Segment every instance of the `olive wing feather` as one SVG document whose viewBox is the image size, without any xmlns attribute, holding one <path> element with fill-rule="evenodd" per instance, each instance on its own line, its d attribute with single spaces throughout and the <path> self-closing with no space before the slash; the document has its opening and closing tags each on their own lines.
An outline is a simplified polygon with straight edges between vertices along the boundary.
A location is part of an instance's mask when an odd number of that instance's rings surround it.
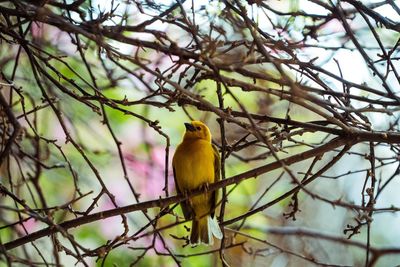
<svg viewBox="0 0 400 267">
<path fill-rule="evenodd" d="M 188 220 L 192 219 L 192 214 L 193 214 L 188 202 L 189 201 L 184 201 L 180 203 L 182 211 L 186 220 Z M 182 195 L 183 193 L 179 188 L 177 181 L 175 167 L 173 167 L 173 171 L 174 179 L 176 190 L 179 195 Z"/>
</svg>

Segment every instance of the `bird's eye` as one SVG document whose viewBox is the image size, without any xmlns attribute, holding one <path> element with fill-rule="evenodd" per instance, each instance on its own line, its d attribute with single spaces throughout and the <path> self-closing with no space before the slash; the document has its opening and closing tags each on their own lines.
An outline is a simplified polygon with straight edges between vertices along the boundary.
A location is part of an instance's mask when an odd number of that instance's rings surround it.
<svg viewBox="0 0 400 267">
<path fill-rule="evenodd" d="M 196 129 L 200 131 L 201 129 L 201 127 L 196 127 Z"/>
</svg>

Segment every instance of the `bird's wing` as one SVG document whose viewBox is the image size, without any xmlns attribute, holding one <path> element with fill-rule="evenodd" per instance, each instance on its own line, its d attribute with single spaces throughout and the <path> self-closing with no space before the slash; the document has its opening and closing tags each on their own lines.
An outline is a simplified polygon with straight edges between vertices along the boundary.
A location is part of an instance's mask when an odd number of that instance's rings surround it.
<svg viewBox="0 0 400 267">
<path fill-rule="evenodd" d="M 188 202 L 186 199 L 185 201 L 184 201 L 180 203 L 182 211 L 186 220 L 192 219 L 192 216 L 193 212 L 192 212 Z M 173 165 L 173 170 L 175 186 L 176 190 L 179 195 L 182 195 L 182 193 L 180 189 L 179 188 L 177 181 L 175 168 Z"/>
<path fill-rule="evenodd" d="M 219 181 L 221 176 L 221 161 L 219 152 L 217 146 L 216 147 L 213 143 L 212 145 L 214 157 L 214 183 Z M 212 194 L 212 201 L 211 205 L 212 210 L 211 215 L 213 218 L 218 199 L 218 190 L 214 190 Z"/>
</svg>

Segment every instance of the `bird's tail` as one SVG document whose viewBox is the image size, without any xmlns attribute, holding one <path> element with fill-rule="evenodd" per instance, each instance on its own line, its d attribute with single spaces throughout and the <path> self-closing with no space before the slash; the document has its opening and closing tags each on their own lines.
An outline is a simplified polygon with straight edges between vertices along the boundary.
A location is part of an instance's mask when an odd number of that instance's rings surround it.
<svg viewBox="0 0 400 267">
<path fill-rule="evenodd" d="M 205 244 L 206 245 L 212 245 L 213 243 L 213 236 L 214 236 L 218 239 L 222 239 L 223 234 L 222 233 L 215 216 L 213 218 L 209 215 L 201 217 L 197 220 L 198 219 L 193 219 L 192 226 L 190 241 L 191 244 L 194 245 L 201 243 Z"/>
</svg>

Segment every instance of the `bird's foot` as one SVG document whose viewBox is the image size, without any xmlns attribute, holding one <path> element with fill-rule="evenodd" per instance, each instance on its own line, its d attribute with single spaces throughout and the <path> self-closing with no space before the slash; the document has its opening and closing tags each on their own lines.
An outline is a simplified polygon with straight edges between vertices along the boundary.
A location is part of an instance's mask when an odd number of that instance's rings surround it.
<svg viewBox="0 0 400 267">
<path fill-rule="evenodd" d="M 186 198 L 184 199 L 188 199 L 188 197 L 190 193 L 190 191 L 188 190 L 184 190 L 182 193 L 182 195 Z"/>
<path fill-rule="evenodd" d="M 205 183 L 201 185 L 200 188 L 202 190 L 207 191 L 205 192 L 209 191 L 209 183 Z"/>
</svg>

